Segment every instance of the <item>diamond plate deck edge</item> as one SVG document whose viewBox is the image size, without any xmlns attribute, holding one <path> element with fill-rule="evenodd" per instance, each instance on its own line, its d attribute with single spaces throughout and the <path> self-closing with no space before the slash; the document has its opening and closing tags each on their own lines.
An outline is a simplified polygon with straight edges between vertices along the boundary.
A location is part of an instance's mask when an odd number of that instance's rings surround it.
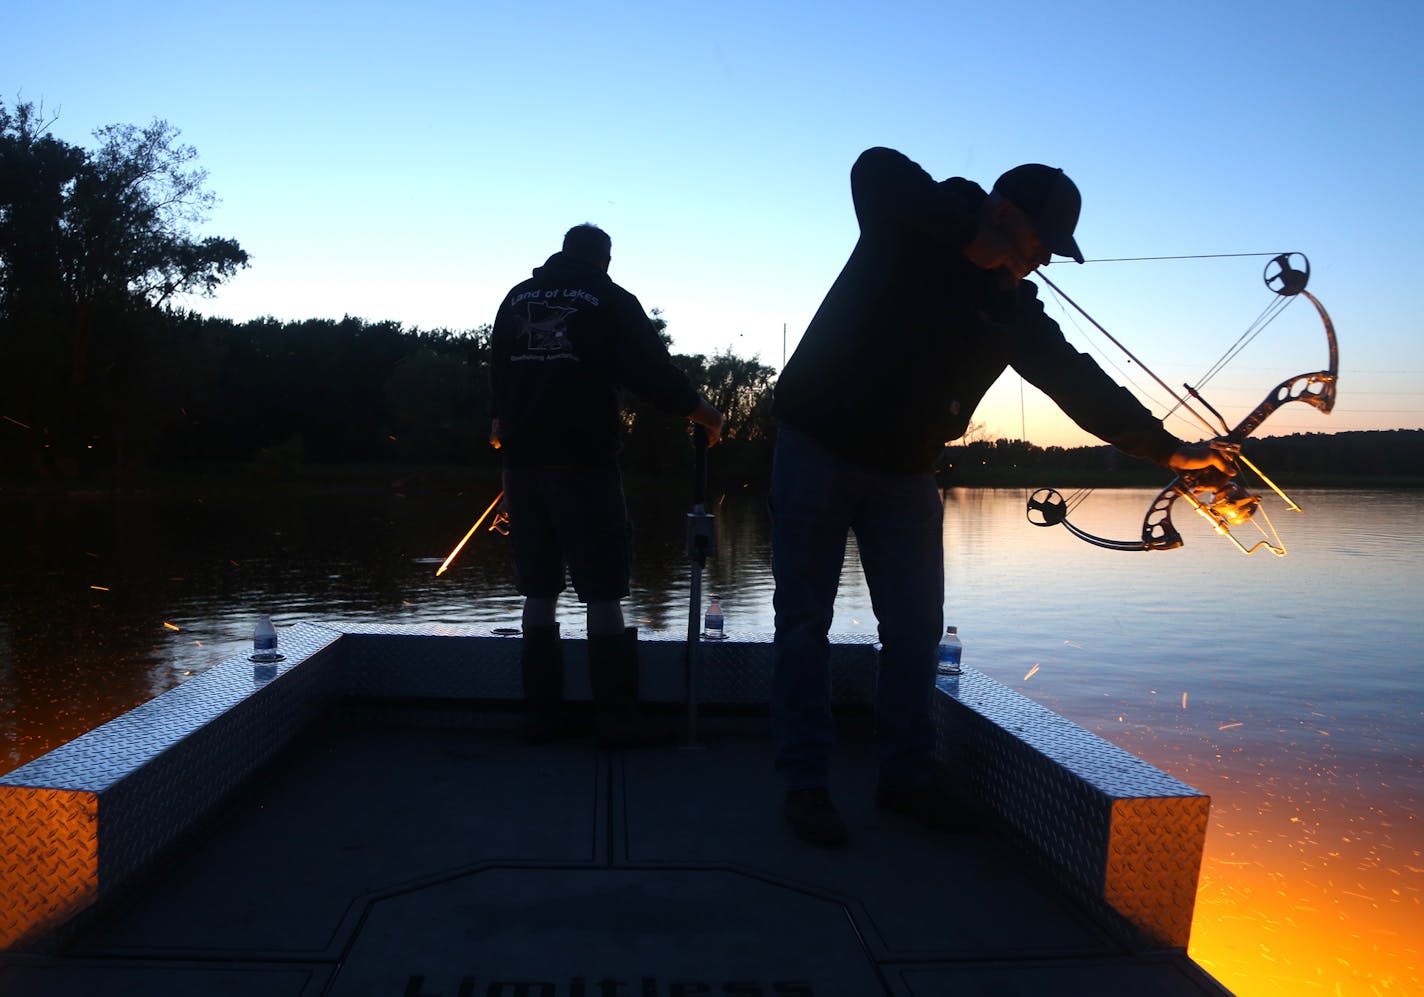
<svg viewBox="0 0 1424 997">
<path fill-rule="evenodd" d="M 941 677 L 936 705 L 937 757 L 951 781 L 999 817 L 1068 891 L 1107 916 L 1107 927 L 1125 927 L 1120 939 L 1133 947 L 1187 949 L 1208 821 L 1210 797 L 973 669 L 966 667 L 961 677 Z"/>
<path fill-rule="evenodd" d="M 282 649 L 286 657 L 274 679 L 259 683 L 246 656 L 236 656 L 0 778 L 0 941 L 0 950 L 16 947 L 63 924 L 116 891 L 182 833 L 217 807 L 231 791 L 307 726 L 335 689 L 335 649 L 340 636 L 330 629 L 303 624 L 282 631 Z"/>
</svg>

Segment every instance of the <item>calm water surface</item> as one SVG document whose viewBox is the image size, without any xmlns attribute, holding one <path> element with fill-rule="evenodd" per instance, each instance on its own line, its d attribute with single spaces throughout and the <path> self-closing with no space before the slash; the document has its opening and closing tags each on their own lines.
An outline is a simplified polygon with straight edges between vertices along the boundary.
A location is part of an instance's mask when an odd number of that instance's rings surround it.
<svg viewBox="0 0 1424 997">
<path fill-rule="evenodd" d="M 960 626 L 967 662 L 1212 795 L 1213 807 L 1191 953 L 1239 994 L 1420 994 L 1424 903 L 1424 834 L 1419 809 L 1424 783 L 1424 697 L 1419 680 L 1424 624 L 1424 495 L 1413 492 L 1325 491 L 1297 493 L 1305 516 L 1270 509 L 1291 554 L 1243 556 L 1188 513 L 1178 513 L 1187 548 L 1169 553 L 1115 554 L 1025 523 L 1021 491 L 952 489 L 944 498 L 948 620 Z M 0 500 L 6 526 L 0 557 L 0 771 L 18 765 L 247 648 L 257 612 L 272 611 L 279 627 L 301 620 L 510 624 L 518 619 L 503 537 L 482 531 L 442 579 L 433 570 L 499 488 L 487 479 L 459 494 L 393 486 L 383 492 L 299 497 Z M 684 489 L 637 483 L 628 489 L 638 537 L 629 617 L 650 629 L 686 630 L 689 573 L 683 554 Z M 721 595 L 729 631 L 772 627 L 769 539 L 762 495 L 742 488 L 719 496 L 719 550 L 704 579 L 705 591 Z M 1098 491 L 1074 517 L 1090 530 L 1117 537 L 1134 537 L 1153 492 Z M 836 620 L 837 631 L 869 631 L 875 624 L 851 543 Z M 571 602 L 560 617 L 578 627 L 581 615 Z"/>
</svg>

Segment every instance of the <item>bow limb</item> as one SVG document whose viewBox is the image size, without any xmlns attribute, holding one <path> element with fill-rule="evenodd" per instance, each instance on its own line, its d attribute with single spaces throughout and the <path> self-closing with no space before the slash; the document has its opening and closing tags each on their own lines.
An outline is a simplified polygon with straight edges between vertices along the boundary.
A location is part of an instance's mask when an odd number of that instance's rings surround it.
<svg viewBox="0 0 1424 997">
<path fill-rule="evenodd" d="M 1060 493 L 1050 488 L 1038 489 L 1027 501 L 1027 517 L 1032 525 L 1044 527 L 1060 525 L 1078 539 L 1101 548 L 1118 551 L 1174 550 L 1183 546 L 1184 542 L 1172 519 L 1172 511 L 1177 499 L 1183 499 L 1211 525 L 1214 531 L 1230 540 L 1246 554 L 1264 546 L 1279 555 L 1285 550 L 1264 540 L 1248 549 L 1230 532 L 1231 519 L 1219 510 L 1225 500 L 1235 501 L 1239 507 L 1252 507 L 1260 501 L 1257 497 L 1239 492 L 1233 482 L 1221 484 L 1207 476 L 1184 472 L 1157 494 L 1144 517 L 1140 540 L 1116 540 L 1096 535 L 1072 523 L 1067 517 L 1067 504 Z M 1209 498 L 1205 502 L 1198 499 L 1198 494 Z M 1247 512 L 1240 519 L 1250 518 Z"/>
<path fill-rule="evenodd" d="M 1298 504 L 1239 451 L 1241 443 L 1261 426 L 1267 418 L 1284 405 L 1297 401 L 1310 405 L 1328 415 L 1335 405 L 1338 382 L 1338 344 L 1332 320 L 1322 303 L 1304 287 L 1310 274 L 1308 260 L 1303 271 L 1292 268 L 1289 254 L 1283 254 L 1271 262 L 1281 268 L 1273 276 L 1268 265 L 1266 279 L 1267 286 L 1284 296 L 1302 295 L 1311 302 L 1322 322 L 1328 344 L 1328 367 L 1324 370 L 1300 374 L 1283 381 L 1249 414 L 1217 441 L 1225 449 L 1234 450 L 1237 458 L 1259 476 L 1262 482 L 1284 501 L 1292 511 L 1302 511 Z M 1286 553 L 1277 541 L 1265 544 L 1277 557 Z M 1213 505 L 1213 512 L 1202 511 L 1205 517 L 1224 526 Z M 1241 548 L 1248 554 L 1262 546 L 1258 544 L 1249 549 Z M 1282 283 L 1280 289 L 1273 286 L 1276 280 Z"/>
<path fill-rule="evenodd" d="M 1302 295 L 1312 303 L 1322 320 L 1327 339 L 1329 354 L 1329 369 L 1301 374 L 1287 379 L 1274 388 L 1259 405 L 1221 439 L 1225 442 L 1237 444 L 1254 433 L 1267 418 L 1283 405 L 1295 401 L 1304 402 L 1327 414 L 1331 412 L 1335 403 L 1338 378 L 1338 345 L 1332 320 L 1321 302 L 1307 290 L 1300 288 L 1293 292 Z"/>
<path fill-rule="evenodd" d="M 1154 548 L 1148 545 L 1145 529 L 1143 540 L 1115 540 L 1099 536 L 1079 527 L 1068 520 L 1068 508 L 1066 500 L 1057 490 L 1050 488 L 1041 488 L 1031 494 L 1027 501 L 1026 515 L 1032 526 L 1047 527 L 1061 525 L 1073 536 L 1087 543 L 1106 549 L 1120 551 L 1140 551 Z M 1180 537 L 1176 545 L 1180 547 Z"/>
</svg>

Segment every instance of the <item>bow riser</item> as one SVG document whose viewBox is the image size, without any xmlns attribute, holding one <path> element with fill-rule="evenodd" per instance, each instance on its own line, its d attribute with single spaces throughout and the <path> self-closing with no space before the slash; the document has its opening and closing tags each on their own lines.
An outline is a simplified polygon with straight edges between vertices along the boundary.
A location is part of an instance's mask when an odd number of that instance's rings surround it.
<svg viewBox="0 0 1424 997">
<path fill-rule="evenodd" d="M 1179 476 L 1155 498 L 1144 519 L 1140 549 L 1147 550 L 1171 550 L 1183 546 L 1182 537 L 1172 522 L 1171 517 L 1172 508 L 1177 498 L 1183 494 L 1178 487 L 1182 480 Z"/>
</svg>

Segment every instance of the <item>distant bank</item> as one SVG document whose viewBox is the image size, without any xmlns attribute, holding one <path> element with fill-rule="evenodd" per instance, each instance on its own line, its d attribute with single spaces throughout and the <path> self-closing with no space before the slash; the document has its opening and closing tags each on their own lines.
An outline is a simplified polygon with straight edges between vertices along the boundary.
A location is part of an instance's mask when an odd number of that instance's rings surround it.
<svg viewBox="0 0 1424 997">
<path fill-rule="evenodd" d="M 1243 452 L 1281 487 L 1424 487 L 1424 430 L 1401 430 L 1298 434 L 1248 440 Z M 947 447 L 937 475 L 942 486 L 1059 487 L 1136 487 L 1164 483 L 1162 470 L 1105 446 L 1073 448 L 1043 447 L 1017 440 L 996 440 Z"/>
<path fill-rule="evenodd" d="M 261 493 L 286 490 L 317 492 L 404 490 L 457 491 L 499 481 L 499 467 L 487 459 L 477 463 L 320 463 L 297 460 L 276 464 L 269 460 L 206 464 L 188 462 L 157 466 L 117 478 L 105 475 L 38 475 L 0 466 L 0 497 L 30 494 L 107 493 L 186 495 Z M 1284 489 L 1307 487 L 1358 488 L 1424 488 L 1424 430 L 1390 430 L 1271 437 L 1249 441 L 1247 451 L 1252 461 Z M 1164 470 L 1104 446 L 1075 448 L 1041 447 L 1016 439 L 948 446 L 935 473 L 941 487 L 1163 487 L 1169 480 Z M 710 467 L 712 485 L 722 488 L 762 487 L 769 478 L 771 448 L 762 441 L 760 454 L 743 453 L 728 461 L 733 446 L 712 451 Z M 625 478 L 630 482 L 684 484 L 683 461 L 663 460 L 656 468 L 624 460 Z M 691 449 L 684 466 L 690 474 Z"/>
</svg>

